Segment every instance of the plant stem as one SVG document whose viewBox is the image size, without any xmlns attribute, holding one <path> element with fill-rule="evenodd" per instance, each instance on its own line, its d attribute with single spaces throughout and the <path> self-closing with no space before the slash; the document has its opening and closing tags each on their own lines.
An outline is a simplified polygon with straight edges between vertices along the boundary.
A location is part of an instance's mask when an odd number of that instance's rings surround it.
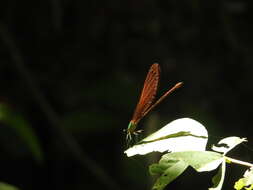
<svg viewBox="0 0 253 190">
<path fill-rule="evenodd" d="M 253 167 L 253 164 L 252 164 L 248 162 L 238 160 L 225 156 L 226 162 L 229 163 L 233 163 L 243 165 L 249 167 Z"/>
</svg>

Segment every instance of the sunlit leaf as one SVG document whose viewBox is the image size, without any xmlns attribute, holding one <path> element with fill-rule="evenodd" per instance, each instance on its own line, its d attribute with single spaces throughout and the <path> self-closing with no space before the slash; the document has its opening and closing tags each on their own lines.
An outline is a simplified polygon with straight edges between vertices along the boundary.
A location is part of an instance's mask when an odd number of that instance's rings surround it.
<svg viewBox="0 0 253 190">
<path fill-rule="evenodd" d="M 234 187 L 236 190 L 240 190 L 244 188 L 248 190 L 252 189 L 253 187 L 253 168 L 248 169 L 250 170 L 246 170 L 245 174 L 244 172 L 243 178 L 241 178 L 235 183 Z"/>
<path fill-rule="evenodd" d="M 169 168 L 176 164 L 178 161 L 179 160 L 169 159 L 171 160 L 166 160 L 166 161 L 161 159 L 159 163 L 157 164 L 153 164 L 149 166 L 149 171 L 151 175 L 160 175 Z"/>
<path fill-rule="evenodd" d="M 245 187 L 246 190 L 252 190 L 253 188 L 253 184 L 251 184 L 250 187 Z"/>
<path fill-rule="evenodd" d="M 17 134 L 26 144 L 32 153 L 34 157 L 37 161 L 42 161 L 43 159 L 43 154 L 39 141 L 32 128 L 26 119 L 20 114 L 15 112 L 7 106 L 3 104 L 0 104 L 0 122 L 2 122 L 6 124 L 8 126 L 13 128 L 13 129 Z"/>
<path fill-rule="evenodd" d="M 224 156 L 221 154 L 216 152 L 206 151 L 186 151 L 184 152 L 180 152 L 168 153 L 164 155 L 163 155 L 158 164 L 152 164 L 149 168 L 150 174 L 153 175 L 158 175 L 160 176 L 157 180 L 153 188 L 154 189 L 162 190 L 160 189 L 162 189 L 180 175 L 182 174 L 185 169 L 189 166 L 193 167 L 197 172 L 210 171 L 216 169 L 222 162 L 226 162 L 224 160 Z"/>
<path fill-rule="evenodd" d="M 219 152 L 223 152 L 221 153 L 225 154 L 235 147 L 236 146 L 243 142 L 247 141 L 246 138 L 232 137 L 229 137 L 225 138 L 219 141 L 217 145 L 215 146 L 214 144 L 212 147 L 213 150 Z"/>
<path fill-rule="evenodd" d="M 161 161 L 171 160 L 172 159 L 177 160 L 181 160 L 183 161 L 192 167 L 197 171 L 200 172 L 207 171 L 211 171 L 215 169 L 221 164 L 224 159 L 222 155 L 218 153 L 210 151 L 186 151 L 184 152 L 178 152 L 170 153 L 163 155 Z"/>
<path fill-rule="evenodd" d="M 166 186 L 167 185 L 174 180 L 180 175 L 184 172 L 188 165 L 184 162 L 182 161 L 178 161 L 175 163 L 170 167 L 169 167 L 161 172 L 161 175 L 157 180 L 154 185 L 152 189 L 155 190 L 161 190 L 165 188 Z"/>
<path fill-rule="evenodd" d="M 145 138 L 137 144 L 130 148 L 125 151 L 128 157 L 138 154 L 143 155 L 154 151 L 161 152 L 167 151 L 172 152 L 176 152 L 194 150 L 202 151 L 205 150 L 208 136 L 207 131 L 203 125 L 196 121 L 192 119 L 188 118 L 178 119 L 173 121 L 162 128 L 156 132 Z"/>
<path fill-rule="evenodd" d="M 226 164 L 225 159 L 222 163 L 221 167 L 219 169 L 217 174 L 212 178 L 213 186 L 212 188 L 209 188 L 209 190 L 221 190 L 222 188 L 223 183 L 224 183 Z"/>
</svg>

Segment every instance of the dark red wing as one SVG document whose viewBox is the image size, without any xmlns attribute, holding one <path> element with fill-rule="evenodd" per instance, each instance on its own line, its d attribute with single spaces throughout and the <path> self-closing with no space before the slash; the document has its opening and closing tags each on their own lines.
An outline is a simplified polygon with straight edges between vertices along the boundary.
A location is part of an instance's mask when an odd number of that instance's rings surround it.
<svg viewBox="0 0 253 190">
<path fill-rule="evenodd" d="M 149 109 L 153 102 L 155 98 L 158 86 L 160 74 L 160 68 L 158 64 L 153 64 L 150 68 L 146 78 L 144 84 L 139 101 L 137 105 L 133 115 L 132 122 L 136 123 L 137 124 L 142 117 L 143 117 L 145 112 Z"/>
</svg>

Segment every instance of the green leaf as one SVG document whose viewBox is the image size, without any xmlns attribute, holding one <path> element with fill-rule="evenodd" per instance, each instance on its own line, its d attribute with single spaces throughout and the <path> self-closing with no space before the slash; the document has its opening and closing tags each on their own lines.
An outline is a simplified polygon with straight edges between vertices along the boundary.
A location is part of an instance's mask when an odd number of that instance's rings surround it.
<svg viewBox="0 0 253 190">
<path fill-rule="evenodd" d="M 0 190 L 20 190 L 18 188 L 12 185 L 10 185 L 6 183 L 0 182 Z"/>
<path fill-rule="evenodd" d="M 241 190 L 245 185 L 245 183 L 242 177 L 241 179 L 240 179 L 235 183 L 234 188 L 237 190 Z"/>
<path fill-rule="evenodd" d="M 183 152 L 179 152 L 169 153 L 164 155 L 161 160 L 163 161 L 173 159 L 177 160 L 181 160 L 183 161 L 192 167 L 198 172 L 209 171 L 216 169 L 222 162 L 224 160 L 223 155 L 220 154 L 220 153 L 209 151 L 187 151 Z"/>
<path fill-rule="evenodd" d="M 160 175 L 166 170 L 178 162 L 178 160 L 169 160 L 167 161 L 160 161 L 159 164 L 153 164 L 149 166 L 149 171 L 151 175 Z"/>
<path fill-rule="evenodd" d="M 11 127 L 12 127 L 17 134 L 26 144 L 30 150 L 36 160 L 40 162 L 43 160 L 43 154 L 39 141 L 32 128 L 28 122 L 22 115 L 15 112 L 4 104 L 0 104 L 0 121 Z"/>
<path fill-rule="evenodd" d="M 246 190 L 252 190 L 253 188 L 253 184 L 251 184 L 249 188 L 245 187 Z"/>
<path fill-rule="evenodd" d="M 223 183 L 224 183 L 226 164 L 225 160 L 223 160 L 221 167 L 219 169 L 218 173 L 212 178 L 213 186 L 212 188 L 209 188 L 209 190 L 221 190 L 222 188 Z"/>
<path fill-rule="evenodd" d="M 236 146 L 243 142 L 247 141 L 246 138 L 232 137 L 228 137 L 223 139 L 218 142 L 217 146 L 213 145 L 212 148 L 212 150 L 219 152 L 222 152 L 224 155 Z"/>
<path fill-rule="evenodd" d="M 206 147 L 208 135 L 206 130 L 204 126 L 198 122 L 192 119 L 188 118 L 178 119 L 173 121 L 162 128 L 156 132 L 145 138 L 137 144 L 130 148 L 125 151 L 128 157 L 133 156 L 137 154 L 143 155 L 152 152 L 156 151 L 161 152 L 168 151 L 173 152 L 177 152 L 193 150 L 203 151 Z"/>
<path fill-rule="evenodd" d="M 216 169 L 225 160 L 223 155 L 219 153 L 215 152 L 207 151 L 186 151 L 184 152 L 180 152 L 168 153 L 164 155 L 163 155 L 158 164 L 152 164 L 149 168 L 150 174 L 153 175 L 160 175 L 160 176 L 157 180 L 153 188 L 157 190 L 161 190 L 172 181 L 182 174 L 183 171 L 189 166 L 193 167 L 193 168 L 199 172 L 208 171 L 210 171 Z"/>
<path fill-rule="evenodd" d="M 161 175 L 157 180 L 154 185 L 152 189 L 155 190 L 161 190 L 165 188 L 166 186 L 167 185 L 175 179 L 185 171 L 185 170 L 188 166 L 185 162 L 181 161 L 178 161 L 170 167 L 163 171 L 163 173 Z"/>
<path fill-rule="evenodd" d="M 245 187 L 245 188 L 246 189 L 252 189 L 253 185 L 253 168 L 250 168 L 248 171 L 247 169 L 243 176 L 243 178 L 241 178 L 235 183 L 234 187 L 236 190 L 240 190 Z M 248 188 L 246 188 L 247 186 L 251 186 Z"/>
</svg>

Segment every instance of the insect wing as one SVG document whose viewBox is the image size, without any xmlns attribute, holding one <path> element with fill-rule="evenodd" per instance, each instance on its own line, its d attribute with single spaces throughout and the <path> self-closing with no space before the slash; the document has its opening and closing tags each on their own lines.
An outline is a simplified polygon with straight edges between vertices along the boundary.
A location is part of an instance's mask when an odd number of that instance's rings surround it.
<svg viewBox="0 0 253 190">
<path fill-rule="evenodd" d="M 143 117 L 145 112 L 149 109 L 153 102 L 155 98 L 158 86 L 160 74 L 160 68 L 158 64 L 153 64 L 150 68 L 146 78 L 144 84 L 139 101 L 134 112 L 132 119 L 132 121 L 136 123 L 137 124 L 142 117 Z"/>
</svg>

